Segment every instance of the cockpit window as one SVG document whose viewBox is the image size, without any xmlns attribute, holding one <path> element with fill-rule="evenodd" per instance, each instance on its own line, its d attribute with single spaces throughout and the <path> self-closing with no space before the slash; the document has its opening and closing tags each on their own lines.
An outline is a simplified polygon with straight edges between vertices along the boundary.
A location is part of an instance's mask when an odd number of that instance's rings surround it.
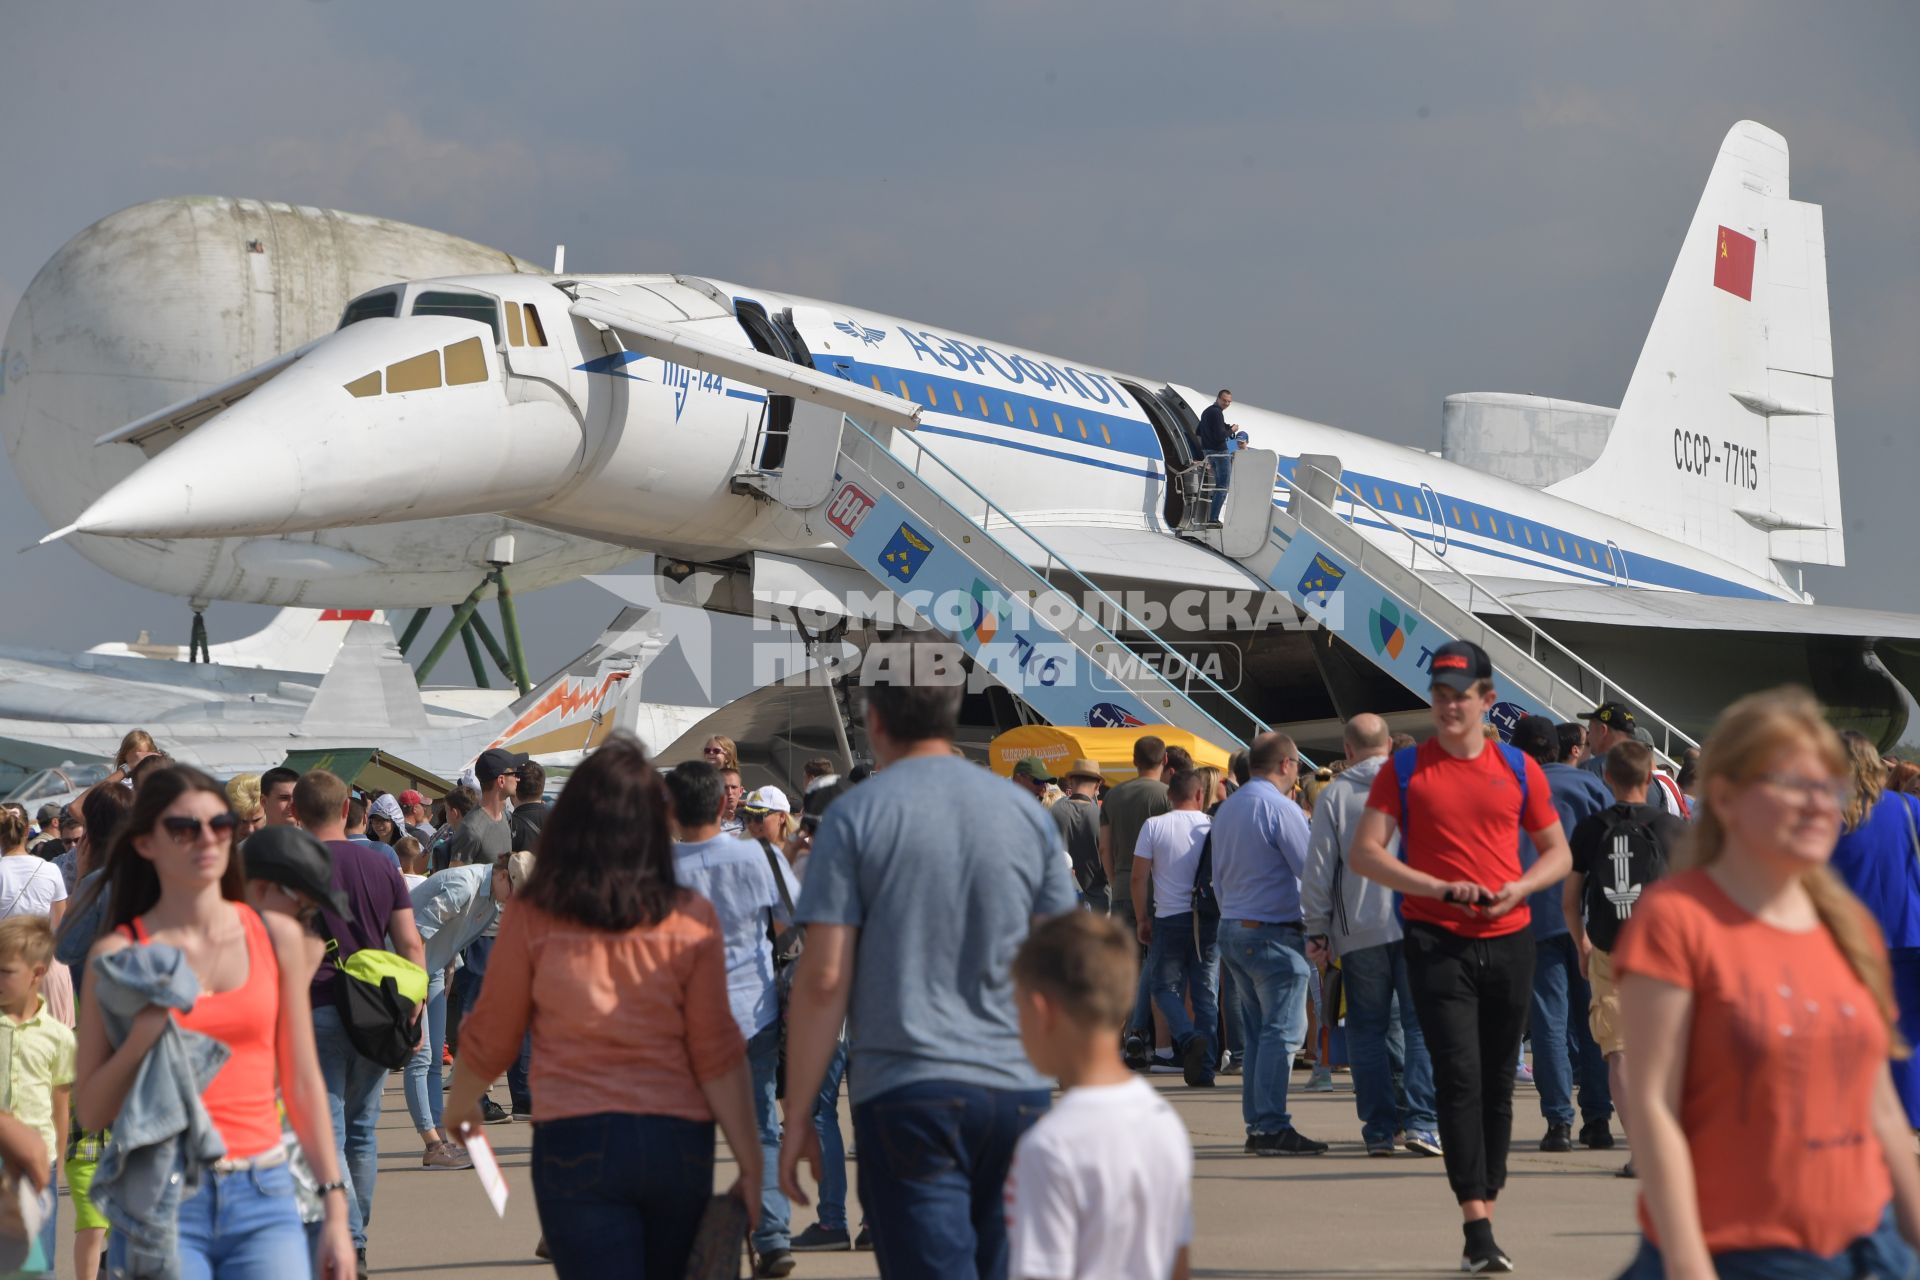
<svg viewBox="0 0 1920 1280">
<path fill-rule="evenodd" d="M 492 330 L 495 343 L 499 343 L 501 330 L 496 299 L 484 295 L 447 292 L 427 292 L 417 296 L 410 311 L 413 316 L 444 316 L 473 320 L 487 324 Z"/>
<path fill-rule="evenodd" d="M 367 295 L 353 300 L 345 308 L 339 327 L 343 329 L 355 323 L 372 318 L 392 318 L 398 315 L 399 293 L 389 291 Z"/>
</svg>

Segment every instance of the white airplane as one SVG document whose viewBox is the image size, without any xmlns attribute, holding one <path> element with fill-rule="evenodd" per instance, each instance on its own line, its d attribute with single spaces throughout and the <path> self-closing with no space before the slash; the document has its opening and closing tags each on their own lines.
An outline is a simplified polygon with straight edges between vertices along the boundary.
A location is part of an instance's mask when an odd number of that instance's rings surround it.
<svg viewBox="0 0 1920 1280">
<path fill-rule="evenodd" d="M 641 684 L 649 666 L 667 645 L 647 610 L 624 609 L 589 650 L 496 714 L 480 718 L 427 705 L 385 622 L 354 621 L 332 667 L 303 703 L 284 696 L 250 706 L 241 701 L 158 716 L 130 716 L 95 723 L 0 719 L 0 758 L 19 746 L 45 760 L 111 758 L 128 728 L 147 727 L 167 754 L 222 777 L 279 765 L 293 750 L 376 747 L 446 778 L 457 778 L 479 753 L 496 746 L 529 753 L 547 765 L 570 766 L 617 728 L 632 731 L 651 743 L 674 743 L 716 710 L 710 706 L 684 706 L 644 701 Z M 272 679 L 277 673 L 233 672 L 231 679 Z"/>
<path fill-rule="evenodd" d="M 104 447 L 169 445 L 51 537 L 276 538 L 317 530 L 496 511 L 559 532 L 658 552 L 672 581 L 739 582 L 764 597 L 782 583 L 824 586 L 839 597 L 872 578 L 902 587 L 942 544 L 907 519 L 885 550 L 852 529 L 873 504 L 828 502 L 836 459 L 805 452 L 816 410 L 847 415 L 883 455 L 891 439 L 915 459 L 892 485 L 905 493 L 915 467 L 946 467 L 928 483 L 979 526 L 1022 531 L 1020 555 L 1058 582 L 1062 563 L 1104 587 L 1282 589 L 1247 548 L 1223 555 L 1228 534 L 1195 527 L 1191 429 L 1210 397 L 1182 387 L 875 313 L 716 280 L 668 275 L 560 276 L 476 274 L 382 287 L 352 301 L 338 331 L 102 438 Z M 1323 497 L 1375 548 L 1406 560 L 1409 538 L 1453 577 L 1437 588 L 1509 633 L 1522 614 L 1694 733 L 1737 692 L 1789 678 L 1812 684 L 1842 718 L 1889 742 L 1904 726 L 1907 687 L 1920 675 L 1920 618 L 1812 606 L 1785 565 L 1844 563 L 1820 209 L 1788 198 L 1786 141 L 1760 124 L 1738 123 L 1723 143 L 1624 398 L 1596 457 L 1540 489 L 1411 449 L 1236 402 L 1229 416 L 1274 471 L 1272 502 L 1282 509 L 1324 471 L 1338 476 Z M 1374 617 L 1370 659 L 1358 630 L 1345 633 L 1362 661 L 1334 660 L 1305 632 L 1283 628 L 1236 635 L 1257 717 L 1289 724 L 1416 704 L 1407 676 L 1388 670 L 1414 626 Z M 1269 511 L 1234 492 L 1225 517 L 1264 544 Z M 1549 402 L 1513 397 L 1478 408 L 1496 424 L 1543 413 Z M 1072 717 L 1135 719 L 1139 701 L 1068 707 Z M 1548 454 L 1577 448 L 1549 428 L 1534 440 Z M 983 643 L 980 615 L 948 629 Z M 818 491 L 778 501 L 782 485 Z M 1337 566 L 1315 590 L 1336 589 Z"/>
<path fill-rule="evenodd" d="M 349 299 L 376 284 L 462 272 L 538 272 L 533 264 L 468 240 L 396 221 L 290 204 L 218 197 L 182 197 L 149 201 L 106 217 L 73 237 L 38 273 L 15 310 L 0 346 L 0 434 L 24 492 L 50 524 L 65 523 L 146 460 L 153 444 L 93 447 L 102 423 L 123 422 L 227 382 L 239 373 L 332 331 Z M 481 580 L 492 540 L 514 534 L 513 590 L 525 592 L 615 567 L 633 556 L 626 547 L 586 541 L 484 514 L 264 538 L 154 541 L 80 537 L 72 543 L 87 559 L 128 582 L 204 605 L 214 600 L 354 611 L 457 603 Z M 437 458 L 393 454 L 384 463 L 431 475 Z"/>
</svg>

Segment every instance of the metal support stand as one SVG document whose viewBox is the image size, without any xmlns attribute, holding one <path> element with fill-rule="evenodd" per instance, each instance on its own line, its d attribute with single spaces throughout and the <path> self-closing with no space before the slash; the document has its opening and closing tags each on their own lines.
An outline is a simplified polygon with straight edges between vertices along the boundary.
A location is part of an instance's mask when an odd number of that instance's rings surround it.
<svg viewBox="0 0 1920 1280">
<path fill-rule="evenodd" d="M 203 612 L 197 609 L 193 613 L 193 618 L 190 634 L 190 663 L 211 663 L 208 635 Z"/>
<path fill-rule="evenodd" d="M 508 653 L 511 659 L 511 672 L 503 670 L 514 683 L 523 696 L 531 691 L 532 685 L 529 675 L 513 598 L 507 581 L 506 564 L 495 562 L 490 578 L 494 586 Z"/>
<path fill-rule="evenodd" d="M 515 673 L 504 650 L 485 621 L 483 613 L 476 611 L 469 620 L 469 627 L 477 636 L 503 677 L 509 681 L 517 684 Z"/>
<path fill-rule="evenodd" d="M 455 639 L 464 629 L 467 621 L 478 607 L 488 583 L 482 580 L 456 609 L 453 618 L 416 669 L 416 680 L 423 683 Z"/>
<path fill-rule="evenodd" d="M 827 691 L 833 707 L 832 723 L 839 752 L 844 762 L 843 768 L 851 768 L 856 760 L 850 741 L 849 726 L 852 720 L 850 700 L 846 691 L 844 679 L 834 675 L 830 680 Z M 809 659 L 817 663 L 821 649 L 828 644 L 837 644 L 845 635 L 848 623 L 843 619 L 820 632 L 812 632 L 796 617 L 792 620 L 796 630 L 802 639 Z"/>
<path fill-rule="evenodd" d="M 486 672 L 475 633 L 475 629 L 472 624 L 477 618 L 477 614 L 469 616 L 467 623 L 461 628 L 461 636 L 469 661 L 476 687 L 486 689 L 491 687 Z"/>
<path fill-rule="evenodd" d="M 423 628 L 426 621 L 431 612 L 431 607 L 424 607 L 414 611 L 413 615 L 398 641 L 398 646 L 402 656 L 406 653 Z"/>
</svg>

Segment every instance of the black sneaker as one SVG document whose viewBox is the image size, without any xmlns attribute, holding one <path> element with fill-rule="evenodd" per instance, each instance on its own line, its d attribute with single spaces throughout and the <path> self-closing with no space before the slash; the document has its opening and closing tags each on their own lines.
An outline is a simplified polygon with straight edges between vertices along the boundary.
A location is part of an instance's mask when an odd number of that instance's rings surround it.
<svg viewBox="0 0 1920 1280">
<path fill-rule="evenodd" d="M 1136 1034 L 1128 1034 L 1123 1043 L 1123 1060 L 1130 1070 L 1144 1072 L 1148 1070 L 1150 1063 L 1150 1055 L 1144 1038 Z"/>
<path fill-rule="evenodd" d="M 858 1251 L 873 1251 L 874 1247 L 872 1240 L 870 1229 L 867 1225 L 863 1224 L 860 1228 L 853 1242 L 853 1250 Z"/>
<path fill-rule="evenodd" d="M 1570 1123 L 1550 1123 L 1546 1133 L 1540 1141 L 1539 1150 L 1543 1152 L 1562 1153 L 1573 1151 L 1573 1146 Z"/>
<path fill-rule="evenodd" d="M 1494 1243 L 1483 1246 L 1469 1246 L 1462 1256 L 1459 1270 L 1471 1274 L 1510 1273 L 1515 1271 L 1514 1263 Z"/>
<path fill-rule="evenodd" d="M 1182 1056 L 1184 1082 L 1190 1087 L 1209 1088 L 1215 1085 L 1212 1052 L 1204 1039 L 1196 1035 L 1189 1042 Z"/>
<path fill-rule="evenodd" d="M 1326 1153 L 1329 1149 L 1328 1144 L 1307 1138 L 1295 1129 L 1290 1127 L 1281 1133 L 1255 1136 L 1254 1154 L 1265 1157 L 1300 1156 L 1314 1156 Z"/>
<path fill-rule="evenodd" d="M 356 1268 L 357 1280 L 369 1280 L 370 1275 L 365 1247 L 358 1247 L 356 1251 Z"/>
<path fill-rule="evenodd" d="M 489 1125 L 508 1123 L 512 1121 L 511 1113 L 490 1099 L 483 1097 L 481 1101 L 480 1108 L 484 1124 Z"/>
<path fill-rule="evenodd" d="M 1595 1119 L 1586 1122 L 1582 1127 L 1579 1137 L 1580 1143 L 1588 1149 L 1603 1150 L 1612 1149 L 1615 1145 L 1608 1121 L 1604 1119 Z"/>
<path fill-rule="evenodd" d="M 778 1248 L 761 1254 L 753 1271 L 753 1276 L 758 1280 L 763 1277 L 776 1279 L 791 1275 L 795 1267 L 795 1259 L 790 1249 Z"/>
<path fill-rule="evenodd" d="M 797 1235 L 793 1236 L 790 1243 L 793 1252 L 847 1251 L 853 1246 L 851 1238 L 846 1228 L 827 1228 L 816 1222 Z"/>
<path fill-rule="evenodd" d="M 1243 1152 L 1247 1154 L 1256 1154 L 1257 1142 L 1260 1135 L 1249 1134 L 1245 1141 L 1243 1148 Z"/>
<path fill-rule="evenodd" d="M 1625 1179 L 1637 1179 L 1637 1173 L 1634 1162 L 1630 1159 L 1615 1173 L 1614 1177 Z"/>
</svg>

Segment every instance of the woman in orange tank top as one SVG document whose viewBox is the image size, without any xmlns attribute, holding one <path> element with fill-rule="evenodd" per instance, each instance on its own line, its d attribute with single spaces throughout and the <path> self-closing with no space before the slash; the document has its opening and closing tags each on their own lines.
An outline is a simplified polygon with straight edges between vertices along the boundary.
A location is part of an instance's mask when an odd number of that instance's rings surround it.
<svg viewBox="0 0 1920 1280">
<path fill-rule="evenodd" d="M 271 1280 L 308 1274 L 309 1256 L 282 1141 L 276 1101 L 282 1098 L 306 1157 L 323 1186 L 326 1215 L 316 1260 L 321 1280 L 344 1280 L 355 1275 L 355 1259 L 325 1091 L 314 1046 L 303 935 L 297 922 L 283 916 L 262 917 L 244 902 L 242 866 L 232 844 L 236 824 L 221 787 L 197 770 L 176 766 L 155 772 L 142 783 L 127 823 L 108 852 L 106 870 L 112 893 L 107 922 L 112 930 L 92 948 L 89 959 L 150 941 L 180 949 L 199 981 L 200 996 L 190 1014 L 176 1015 L 155 1005 L 138 1014 L 124 1043 L 110 1047 L 88 971 L 78 1030 L 76 1103 L 83 1125 L 93 1130 L 111 1127 L 131 1088 L 139 1065 L 173 1016 L 178 1025 L 224 1042 L 231 1054 L 202 1095 L 207 1112 L 225 1142 L 227 1156 L 179 1206 L 178 1245 L 185 1273 L 223 1280 Z"/>
</svg>

